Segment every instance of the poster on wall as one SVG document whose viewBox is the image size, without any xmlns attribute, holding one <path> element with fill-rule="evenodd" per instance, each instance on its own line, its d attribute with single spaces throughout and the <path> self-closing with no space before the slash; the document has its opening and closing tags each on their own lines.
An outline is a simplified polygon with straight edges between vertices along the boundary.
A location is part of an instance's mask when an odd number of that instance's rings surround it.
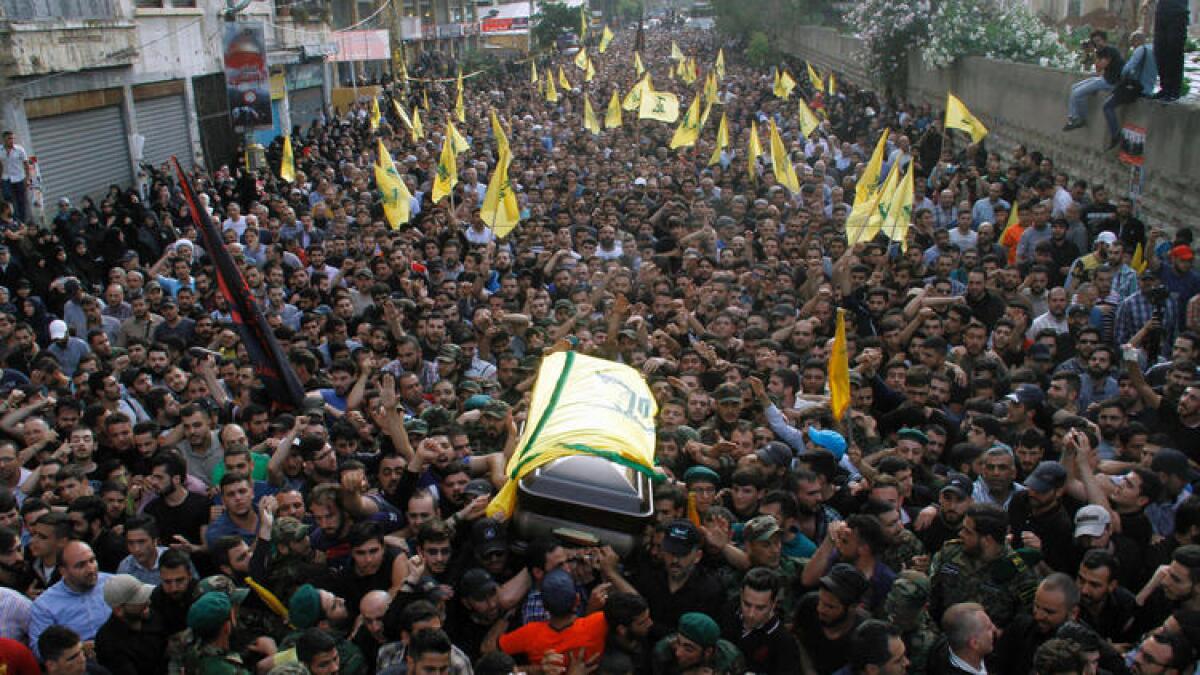
<svg viewBox="0 0 1200 675">
<path fill-rule="evenodd" d="M 263 24 L 259 22 L 232 22 L 226 24 L 224 36 L 224 66 L 231 119 L 236 131 L 243 132 L 273 128 L 270 92 L 270 84 Z"/>
<path fill-rule="evenodd" d="M 1144 162 L 1144 153 L 1146 137 L 1146 129 L 1126 122 L 1121 129 L 1119 151 L 1119 159 L 1122 163 L 1132 166 L 1142 166 Z"/>
</svg>

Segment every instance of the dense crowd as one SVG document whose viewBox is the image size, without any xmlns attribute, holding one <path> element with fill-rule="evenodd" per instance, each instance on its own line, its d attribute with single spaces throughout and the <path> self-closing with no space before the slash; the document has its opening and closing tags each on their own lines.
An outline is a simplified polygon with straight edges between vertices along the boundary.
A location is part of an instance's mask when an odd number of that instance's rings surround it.
<svg viewBox="0 0 1200 675">
<path fill-rule="evenodd" d="M 1191 230 L 1143 224 L 1132 201 L 1056 168 L 1050 152 L 974 144 L 942 129 L 940 112 L 841 83 L 831 94 L 801 76 L 797 91 L 821 114 L 820 128 L 803 138 L 795 102 L 772 95 L 772 72 L 744 64 L 741 45 L 698 32 L 647 33 L 641 55 L 657 89 L 678 91 L 685 106 L 722 50 L 727 59 L 712 117 L 695 148 L 667 149 L 675 126 L 632 117 L 598 135 L 583 129 L 583 102 L 624 98 L 636 80 L 632 31 L 592 58 L 597 76 L 589 83 L 569 56 L 541 57 L 542 79 L 565 72 L 575 85 L 549 104 L 521 62 L 467 77 L 458 187 L 437 205 L 430 197 L 456 83 L 414 79 L 385 87 L 380 128 L 372 130 L 369 102 L 294 131 L 295 181 L 280 180 L 281 140 L 268 149 L 270 170 L 195 171 L 191 178 L 307 397 L 286 411 L 265 391 L 200 231 L 173 173 L 75 205 L 64 198 L 41 225 L 0 204 L 0 663 L 13 673 L 549 673 L 1192 673 L 1200 647 L 1200 499 L 1192 495 L 1200 449 L 1200 303 Z M 658 406 L 654 514 L 637 546 L 623 555 L 575 528 L 525 540 L 485 508 L 509 475 L 541 356 L 565 348 L 618 361 L 643 372 Z M 882 172 L 914 166 L 916 200 L 904 242 L 877 237 L 848 246 L 845 227 L 857 183 L 882 131 L 890 130 Z M 478 215 L 497 157 L 491 111 L 508 133 L 522 223 L 502 239 Z M 745 151 L 752 121 L 762 130 L 777 122 L 801 182 L 795 195 L 779 185 L 766 158 L 750 172 Z M 411 224 L 389 227 L 373 179 L 377 138 L 383 139 L 411 193 Z M 831 346 L 839 313 L 845 318 L 851 407 L 835 420 L 828 387 Z M 669 76 L 672 41 L 703 70 L 693 88 Z M 391 102 L 423 116 L 427 135 L 415 140 Z M 716 119 L 728 118 L 730 146 L 714 149 Z"/>
</svg>

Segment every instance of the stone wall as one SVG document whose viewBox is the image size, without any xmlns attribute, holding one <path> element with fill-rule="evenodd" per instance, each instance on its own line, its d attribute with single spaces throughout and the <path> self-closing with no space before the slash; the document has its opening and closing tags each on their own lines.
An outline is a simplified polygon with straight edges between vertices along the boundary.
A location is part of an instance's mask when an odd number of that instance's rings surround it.
<svg viewBox="0 0 1200 675">
<path fill-rule="evenodd" d="M 1009 158 L 1016 143 L 1025 143 L 1030 150 L 1039 150 L 1051 157 L 1058 168 L 1089 181 L 1106 183 L 1113 194 L 1125 194 L 1130 185 L 1130 168 L 1118 162 L 1115 152 L 1103 153 L 1107 133 L 1101 109 L 1103 97 L 1092 97 L 1088 127 L 1068 133 L 1061 132 L 1066 116 L 1066 102 L 1071 85 L 1084 77 L 1081 73 L 974 57 L 967 58 L 944 70 L 927 70 L 915 54 L 909 59 L 907 94 L 910 99 L 943 107 L 947 91 L 953 91 L 990 130 L 988 149 Z M 1153 225 L 1197 225 L 1196 214 L 1200 212 L 1200 107 L 1141 101 L 1121 108 L 1121 120 L 1146 128 L 1144 179 L 1141 212 Z M 772 36 L 779 50 L 810 61 L 822 68 L 838 70 L 839 76 L 857 84 L 868 84 L 858 39 L 824 28 L 797 26 Z"/>
</svg>

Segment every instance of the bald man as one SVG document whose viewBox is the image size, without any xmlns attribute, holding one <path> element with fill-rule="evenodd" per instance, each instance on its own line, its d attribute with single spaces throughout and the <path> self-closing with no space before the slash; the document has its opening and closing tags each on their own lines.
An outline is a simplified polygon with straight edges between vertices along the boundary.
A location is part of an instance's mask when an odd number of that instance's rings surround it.
<svg viewBox="0 0 1200 675">
<path fill-rule="evenodd" d="M 99 571 L 96 557 L 91 547 L 81 541 L 71 541 L 63 550 L 59 568 L 62 579 L 42 593 L 33 604 L 30 615 L 29 633 L 30 643 L 36 647 L 38 637 L 50 625 L 63 625 L 75 631 L 85 643 L 93 640 L 98 630 L 109 618 L 111 609 L 104 599 L 103 589 L 111 575 Z"/>
<path fill-rule="evenodd" d="M 360 600 L 359 607 L 361 623 L 353 638 L 353 642 L 362 652 L 367 662 L 369 672 L 374 671 L 376 666 L 378 653 L 381 646 L 389 641 L 385 636 L 384 629 L 384 617 L 393 598 L 385 591 L 375 590 L 369 592 Z"/>
</svg>

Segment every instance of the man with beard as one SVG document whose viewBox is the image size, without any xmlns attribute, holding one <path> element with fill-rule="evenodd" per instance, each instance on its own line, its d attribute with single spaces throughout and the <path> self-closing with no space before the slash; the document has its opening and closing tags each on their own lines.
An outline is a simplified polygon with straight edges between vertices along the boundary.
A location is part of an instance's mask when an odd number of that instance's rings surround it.
<svg viewBox="0 0 1200 675">
<path fill-rule="evenodd" d="M 1118 583 L 1119 562 L 1113 554 L 1098 548 L 1086 552 L 1078 568 L 1076 580 L 1080 595 L 1079 618 L 1104 638 L 1114 643 L 1129 643 L 1131 636 L 1129 630 L 1133 623 L 1137 605 L 1133 593 Z"/>
<path fill-rule="evenodd" d="M 166 639 L 165 653 L 172 663 L 181 663 L 190 635 L 187 631 L 187 614 L 192 602 L 198 594 L 196 582 L 192 575 L 192 563 L 187 554 L 180 550 L 170 549 L 163 553 L 159 560 L 160 584 L 155 587 L 150 597 L 150 614 L 156 628 Z"/>
<path fill-rule="evenodd" d="M 649 667 L 647 643 L 653 625 L 647 601 L 636 593 L 614 592 L 607 597 L 603 610 L 608 628 L 608 634 L 605 644 L 606 656 L 611 653 L 619 653 L 628 657 L 631 663 L 636 664 L 634 672 L 642 672 Z"/>
<path fill-rule="evenodd" d="M 488 633 L 500 618 L 505 609 L 501 603 L 498 584 L 486 570 L 475 568 L 466 572 L 456 586 L 453 599 L 449 600 L 446 612 L 445 629 L 455 644 L 472 661 L 480 656 L 483 642 Z M 422 599 L 401 608 L 394 603 L 385 620 L 388 634 L 393 635 L 412 625 L 411 608 L 420 605 L 431 605 Z M 383 668 L 384 647 L 380 653 L 380 667 Z"/>
<path fill-rule="evenodd" d="M 153 516 L 158 526 L 161 540 L 170 545 L 184 545 L 191 553 L 200 548 L 202 530 L 208 523 L 210 516 L 210 502 L 202 496 L 189 491 L 184 484 L 187 478 L 185 464 L 173 451 L 163 451 L 150 460 L 151 471 L 145 483 L 157 496 L 145 506 L 144 513 Z"/>
<path fill-rule="evenodd" d="M 976 270 L 968 273 L 967 282 L 967 291 L 964 297 L 967 305 L 971 310 L 973 316 L 981 322 L 990 330 L 994 327 L 997 321 L 1005 314 L 1005 302 L 986 287 L 986 273 L 982 270 Z"/>
<path fill-rule="evenodd" d="M 24 553 L 18 533 L 8 527 L 0 526 L 0 587 L 13 589 L 23 594 L 29 594 L 36 582 L 25 560 Z"/>
<path fill-rule="evenodd" d="M 1087 370 L 1091 354 L 1100 345 L 1101 337 L 1100 330 L 1094 327 L 1088 326 L 1079 331 L 1075 336 L 1075 355 L 1056 366 L 1056 372 L 1071 372 L 1081 375 Z"/>
<path fill-rule="evenodd" d="M 1025 480 L 1026 490 L 1014 495 L 1008 506 L 1010 525 L 1015 541 L 1019 541 L 1023 546 L 1042 550 L 1046 564 L 1052 569 L 1059 571 L 1071 570 L 1077 559 L 1071 547 L 1059 544 L 1070 540 L 1074 530 L 1072 519 L 1063 506 L 1062 502 L 1067 476 L 1066 469 L 1057 461 L 1042 461 Z"/>
<path fill-rule="evenodd" d="M 1007 673 L 1029 673 L 1033 665 L 1033 657 L 1039 646 L 1054 637 L 1058 628 L 1068 621 L 1074 620 L 1077 616 L 1080 593 L 1072 578 L 1065 574 L 1056 572 L 1048 576 L 1038 585 L 1035 595 L 1032 614 L 1022 613 L 1006 626 L 998 643 L 992 664 L 996 672 Z"/>
<path fill-rule="evenodd" d="M 309 510 L 317 527 L 310 536 L 311 545 L 315 550 L 324 554 L 326 563 L 332 570 L 338 570 L 350 563 L 350 548 L 348 538 L 349 530 L 353 522 L 349 515 L 342 511 L 339 501 L 339 486 L 331 483 L 316 485 L 310 496 Z"/>
<path fill-rule="evenodd" d="M 364 657 L 358 647 L 344 637 L 346 629 L 350 624 L 346 603 L 343 599 L 328 591 L 305 583 L 291 597 L 288 604 L 288 621 L 296 630 L 283 638 L 279 646 L 281 651 L 294 647 L 307 628 L 318 628 L 334 637 L 342 673 L 365 673 Z"/>
<path fill-rule="evenodd" d="M 1171 385 L 1176 373 L 1174 369 L 1169 375 L 1168 385 L 1160 395 L 1146 381 L 1139 366 L 1135 350 L 1123 349 L 1125 366 L 1131 382 L 1149 408 L 1155 409 L 1158 415 L 1160 430 L 1171 439 L 1170 447 L 1184 451 L 1193 463 L 1200 459 L 1200 384 L 1188 384 L 1182 387 L 1177 398 L 1172 395 L 1176 387 Z"/>
<path fill-rule="evenodd" d="M 405 605 L 396 612 L 394 618 L 389 615 L 385 631 L 387 635 L 397 636 L 399 640 L 383 645 L 379 650 L 375 672 L 383 674 L 414 672 L 406 668 L 406 663 L 412 663 L 414 658 L 409 649 L 418 633 L 427 635 L 435 631 L 440 634 L 445 624 L 449 652 L 446 660 L 447 670 L 441 671 L 449 675 L 462 675 L 471 672 L 470 664 L 479 656 L 477 648 L 473 654 L 462 647 L 462 643 L 454 636 L 452 619 L 443 620 L 441 613 L 433 603 L 425 600 L 416 600 Z M 422 670 L 418 673 L 436 672 Z"/>
<path fill-rule="evenodd" d="M 20 488 L 31 473 L 18 462 L 18 450 L 15 444 L 6 440 L 0 443 L 0 487 L 6 488 L 17 501 L 17 507 L 24 500 L 25 494 Z"/>
<path fill-rule="evenodd" d="M 340 570 L 327 584 L 329 590 L 345 600 L 351 619 L 355 619 L 361 599 L 371 591 L 398 589 L 403 583 L 408 571 L 407 559 L 391 551 L 385 546 L 383 533 L 378 522 L 364 521 L 352 524 L 347 537 L 350 549 L 351 563 Z"/>
<path fill-rule="evenodd" d="M 818 590 L 808 593 L 800 600 L 793 622 L 802 648 L 801 662 L 820 675 L 828 675 L 846 665 L 850 642 L 854 629 L 869 617 L 862 608 L 862 602 L 869 589 L 869 583 L 865 576 L 851 565 L 838 563 L 820 580 Z"/>
<path fill-rule="evenodd" d="M 468 424 L 466 428 L 471 442 L 471 447 L 478 456 L 504 451 L 509 438 L 511 422 L 509 405 L 503 401 L 480 395 L 470 397 L 465 405 L 466 410 L 479 409 L 479 418 Z"/>
<path fill-rule="evenodd" d="M 984 468 L 983 475 L 976 479 L 973 486 L 972 499 L 977 504 L 988 504 L 1007 509 L 1014 494 L 1024 490 L 1024 486 L 1016 482 L 1016 461 L 1012 452 L 1008 447 L 997 444 L 984 451 Z M 1023 408 L 1018 403 L 1018 410 Z"/>
<path fill-rule="evenodd" d="M 180 412 L 181 425 L 186 438 L 177 445 L 187 465 L 188 473 L 201 481 L 207 486 L 213 487 L 212 477 L 214 470 L 222 461 L 223 451 L 216 433 L 212 429 L 212 420 L 206 408 L 194 403 L 183 407 Z"/>
<path fill-rule="evenodd" d="M 332 388 L 319 389 L 319 393 L 326 404 L 344 413 L 348 408 L 356 408 L 361 401 L 366 382 L 365 377 L 359 377 L 359 369 L 352 361 L 341 359 L 332 364 L 328 371 Z"/>
<path fill-rule="evenodd" d="M 1116 397 L 1119 393 L 1117 381 L 1112 375 L 1112 368 L 1115 362 L 1113 349 L 1103 345 L 1095 348 L 1088 358 L 1087 370 L 1080 375 L 1080 390 L 1078 402 L 1080 409 L 1087 410 L 1092 403 Z"/>
<path fill-rule="evenodd" d="M 204 535 L 205 541 L 211 544 L 226 536 L 238 536 L 248 545 L 253 544 L 259 525 L 259 518 L 254 508 L 252 480 L 245 474 L 230 473 L 223 476 L 220 482 L 220 494 L 222 499 L 223 511 L 219 517 L 210 524 Z"/>
<path fill-rule="evenodd" d="M 862 600 L 865 607 L 872 613 L 881 607 L 896 576 L 895 572 L 882 563 L 880 559 L 887 545 L 880 523 L 875 517 L 859 513 L 851 515 L 844 521 L 831 525 L 826 539 L 814 554 L 801 575 L 801 584 L 810 588 L 819 583 L 821 571 L 829 571 L 832 564 L 849 563 L 869 580 L 869 590 Z"/>
<path fill-rule="evenodd" d="M 256 546 L 249 566 L 252 578 L 263 580 L 265 586 L 277 597 L 290 597 L 299 586 L 328 573 L 328 568 L 317 562 L 309 537 L 311 528 L 296 518 L 285 516 L 278 516 L 279 506 L 276 498 L 268 496 L 259 500 L 260 519 L 264 521 L 259 531 L 259 542 Z M 268 530 L 266 520 L 272 521 Z M 269 533 L 269 540 L 263 537 Z"/>
<path fill-rule="evenodd" d="M 777 613 L 778 603 L 783 583 L 792 577 L 785 577 L 768 568 L 758 567 L 750 570 L 742 580 L 737 609 L 727 614 L 722 625 L 722 635 L 742 652 L 748 672 L 771 674 L 794 673 L 799 662 L 799 648 L 794 637 L 787 631 Z"/>
<path fill-rule="evenodd" d="M 689 520 L 677 520 L 665 525 L 660 554 L 661 566 L 638 575 L 635 584 L 639 593 L 647 600 L 655 625 L 654 634 L 662 638 L 672 627 L 677 625 L 681 616 L 688 612 L 700 612 L 713 616 L 719 616 L 724 598 L 724 590 L 716 576 L 699 563 L 704 555 L 702 534 Z M 614 565 L 604 565 L 605 579 L 611 581 L 619 576 Z M 621 584 L 614 582 L 620 589 Z"/>
<path fill-rule="evenodd" d="M 1008 517 L 1005 511 L 996 505 L 976 503 L 969 508 L 960 529 L 960 539 L 948 541 L 934 557 L 930 565 L 931 588 L 931 615 L 938 620 L 947 607 L 962 602 L 978 602 L 984 606 L 992 620 L 1001 625 L 1008 624 L 1017 614 L 1030 610 L 1036 586 L 1037 575 L 1007 543 Z"/>
<path fill-rule="evenodd" d="M 63 549 L 61 569 L 62 579 L 37 597 L 30 614 L 29 633 L 31 643 L 36 644 L 38 638 L 45 629 L 56 624 L 71 628 L 85 641 L 92 640 L 112 611 L 104 600 L 103 589 L 111 575 L 99 571 L 95 555 L 87 544 L 73 540 Z"/>
<path fill-rule="evenodd" d="M 95 637 L 96 661 L 113 672 L 140 675 L 156 675 L 164 671 L 167 663 L 165 637 L 148 622 L 150 601 L 154 586 L 142 582 L 130 575 L 118 574 L 110 578 L 104 589 L 103 596 L 112 613 Z"/>
</svg>

